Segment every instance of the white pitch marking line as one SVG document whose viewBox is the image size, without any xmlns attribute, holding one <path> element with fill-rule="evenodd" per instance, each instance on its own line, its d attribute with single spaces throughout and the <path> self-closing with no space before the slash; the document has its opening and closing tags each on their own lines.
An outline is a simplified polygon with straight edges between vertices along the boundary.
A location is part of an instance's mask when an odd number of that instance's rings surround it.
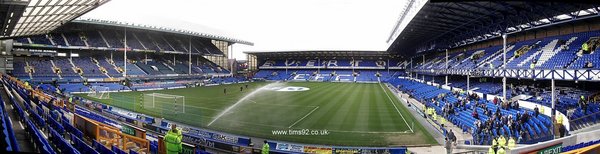
<svg viewBox="0 0 600 154">
<path fill-rule="evenodd" d="M 221 110 L 212 108 L 202 107 L 191 105 L 186 105 L 184 106 L 188 107 L 196 108 L 209 110 L 218 111 L 223 111 Z"/>
<path fill-rule="evenodd" d="M 410 126 L 407 122 L 403 115 L 400 112 L 396 105 L 391 98 L 387 92 L 386 88 L 385 90 L 384 87 L 380 84 L 382 83 L 379 83 L 380 87 L 384 90 L 384 92 L 394 107 L 397 112 L 401 117 L 407 126 L 411 131 L 412 132 L 414 133 L 413 129 Z"/>
<path fill-rule="evenodd" d="M 305 118 L 311 114 L 320 107 L 318 106 L 316 107 L 308 113 L 298 120 L 288 127 L 289 128 L 293 127 L 295 125 L 299 122 L 303 120 Z"/>
</svg>

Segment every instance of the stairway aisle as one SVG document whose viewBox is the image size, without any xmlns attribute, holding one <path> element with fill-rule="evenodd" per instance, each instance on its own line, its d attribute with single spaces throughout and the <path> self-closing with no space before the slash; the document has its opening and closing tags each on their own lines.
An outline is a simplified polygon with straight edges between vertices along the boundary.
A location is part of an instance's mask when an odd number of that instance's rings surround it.
<svg viewBox="0 0 600 154">
<path fill-rule="evenodd" d="M 22 123 L 19 119 L 21 118 L 15 113 L 17 111 L 13 109 L 12 103 L 10 103 L 10 98 L 4 89 L 4 85 L 0 84 L 0 96 L 1 96 L 5 106 L 5 111 L 8 115 L 12 123 L 12 127 L 15 134 L 15 137 L 18 143 L 20 152 L 36 152 L 33 146 L 33 143 L 29 141 L 31 140 L 26 136 L 26 132 Z"/>
</svg>

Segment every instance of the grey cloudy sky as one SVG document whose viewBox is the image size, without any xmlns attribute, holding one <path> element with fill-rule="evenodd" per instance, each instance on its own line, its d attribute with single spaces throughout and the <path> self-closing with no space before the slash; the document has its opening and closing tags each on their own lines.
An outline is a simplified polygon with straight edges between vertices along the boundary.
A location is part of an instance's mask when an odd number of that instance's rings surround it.
<svg viewBox="0 0 600 154">
<path fill-rule="evenodd" d="M 183 29 L 226 36 L 254 42 L 255 46 L 249 46 L 238 44 L 233 46 L 234 58 L 245 59 L 244 51 L 270 51 L 293 50 L 386 50 L 388 46 L 385 42 L 399 15 L 402 8 L 408 0 L 113 0 L 108 3 L 86 14 L 81 18 L 90 18 L 123 21 L 132 23 Z"/>
</svg>

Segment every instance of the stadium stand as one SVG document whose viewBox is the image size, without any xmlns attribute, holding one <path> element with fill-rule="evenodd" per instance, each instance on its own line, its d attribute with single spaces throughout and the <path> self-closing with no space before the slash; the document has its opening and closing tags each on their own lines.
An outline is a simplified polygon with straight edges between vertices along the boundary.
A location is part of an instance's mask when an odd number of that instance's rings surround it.
<svg viewBox="0 0 600 154">
<path fill-rule="evenodd" d="M 77 116 L 84 117 L 96 123 L 101 123 L 107 126 L 116 125 L 120 124 L 120 121 L 113 119 L 78 106 L 74 106 L 73 110 L 60 106 L 67 103 L 66 100 L 58 98 L 54 94 L 48 95 L 31 90 L 23 82 L 9 76 L 3 75 L 2 82 L 7 92 L 15 91 L 7 94 L 11 100 L 10 104 L 15 108 L 14 112 L 18 113 L 19 119 L 25 124 L 25 130 L 31 137 L 31 141 L 34 145 L 36 152 L 49 154 L 58 153 L 68 153 L 72 154 L 87 153 L 155 153 L 159 151 L 159 147 L 156 135 L 151 135 L 155 139 L 148 142 L 149 148 L 136 147 L 144 145 L 131 143 L 127 143 L 127 147 L 118 145 L 108 146 L 102 141 L 88 138 L 90 130 L 82 130 L 80 121 L 77 121 L 72 117 Z M 9 151 L 19 151 L 13 135 L 9 134 L 10 130 L 4 122 L 8 122 L 8 126 L 11 126 L 10 121 L 5 121 L 4 103 L 0 103 L 2 109 L 2 127 L 4 132 L 1 136 L 7 140 L 1 145 Z M 208 153 L 198 148 L 193 148 L 191 153 Z M 160 129 L 168 130 L 166 125 Z M 104 84 L 100 84 L 100 86 L 111 86 Z M 128 120 L 137 120 L 133 117 Z M 153 119 L 150 119 L 149 123 L 152 123 Z M 126 142 L 136 141 L 130 140 Z M 28 95 L 33 92 L 33 95 Z M 106 112 L 112 112 L 107 110 Z"/>
<path fill-rule="evenodd" d="M 600 34 L 594 17 L 598 14 L 598 6 L 590 9 L 588 4 L 569 4 L 547 5 L 541 2 L 450 2 L 415 4 L 411 0 L 406 9 L 419 5 L 422 10 L 415 11 L 414 19 L 404 20 L 408 10 L 404 10 L 388 41 L 391 46 L 385 54 L 373 52 L 374 57 L 363 58 L 364 53 L 355 51 L 332 53 L 334 51 L 317 51 L 297 54 L 293 52 L 250 53 L 265 56 L 254 59 L 255 69 L 250 73 L 253 79 L 287 81 L 350 82 L 383 82 L 421 102 L 428 117 L 446 119 L 474 139 L 469 142 L 476 145 L 492 145 L 498 136 L 515 137 L 519 144 L 534 144 L 555 139 L 554 128 L 563 124 L 539 111 L 537 107 L 548 108 L 553 107 L 558 111 L 565 114 L 570 125 L 569 131 L 575 131 L 597 124 L 600 120 L 600 106 L 595 98 L 600 98 L 597 89 L 581 86 L 581 81 L 597 87 L 597 77 L 600 66 Z M 46 153 L 136 153 L 140 152 L 158 153 L 161 146 L 157 136 L 167 130 L 169 124 L 166 120 L 154 127 L 154 117 L 143 117 L 134 112 L 118 113 L 120 109 L 75 97 L 77 105 L 65 100 L 72 94 L 91 91 L 93 86 L 107 87 L 109 91 L 135 91 L 180 88 L 192 86 L 247 82 L 248 78 L 234 75 L 207 57 L 224 55 L 216 41 L 231 45 L 236 40 L 218 40 L 184 32 L 117 24 L 111 22 L 99 24 L 60 21 L 62 28 L 49 30 L 47 34 L 30 34 L 14 37 L 14 70 L 1 78 L 7 98 L 2 95 L 0 113 L 2 148 L 11 151 L 19 151 L 11 121 L 4 104 L 10 104 L 35 148 L 33 152 Z M 133 144 L 136 148 L 107 144 L 108 141 L 89 137 L 90 129 L 83 128 L 73 116 L 79 116 L 107 127 L 133 121 L 152 128 L 145 147 L 141 144 Z M 489 99 L 491 95 L 501 96 L 503 92 L 503 85 L 495 78 L 508 73 L 504 70 L 515 71 L 519 75 L 508 77 L 527 81 L 513 82 L 506 88 L 507 100 Z M 564 145 L 562 152 L 571 152 L 598 145 L 599 140 Z M 555 90 L 539 85 L 539 80 L 552 79 L 553 86 L 557 71 L 562 71 L 561 80 L 566 80 Z M 184 134 L 184 138 L 204 144 L 215 143 L 210 137 L 219 135 L 207 135 L 198 140 L 190 134 Z M 506 64 L 503 59 L 503 47 L 499 38 L 508 32 L 512 37 L 506 46 Z M 452 75 L 448 85 L 444 87 L 443 75 Z M 518 106 L 521 102 L 533 103 L 535 108 Z M 466 83 L 463 79 L 466 75 L 479 81 Z M 454 51 L 445 54 L 434 53 L 449 48 Z M 396 31 L 400 25 L 406 26 L 410 31 Z M 195 60 L 190 65 L 186 52 L 193 56 Z M 552 106 L 553 91 L 557 93 L 556 104 Z M 440 11 L 444 15 L 434 15 L 433 10 Z M 122 51 L 128 51 L 128 57 L 123 58 Z M 547 75 L 543 79 L 536 74 Z M 406 21 L 415 21 L 407 24 L 401 24 Z M 133 27 L 125 31 L 122 27 Z M 241 143 L 234 143 L 237 149 Z M 190 153 L 203 153 L 199 150 Z"/>
<path fill-rule="evenodd" d="M 535 61 L 534 68 L 541 69 L 554 69 L 556 68 L 563 69 L 567 68 L 572 69 L 582 69 L 588 61 L 594 65 L 590 68 L 600 68 L 600 55 L 596 52 L 599 48 L 597 48 L 589 53 L 585 53 L 579 52 L 583 43 L 595 44 L 600 36 L 600 31 L 591 31 L 548 37 L 542 39 L 538 39 L 515 42 L 507 46 L 507 68 L 512 69 L 529 69 L 531 63 Z M 449 67 L 456 69 L 474 69 L 472 68 L 486 69 L 490 68 L 490 64 L 495 68 L 503 67 L 502 62 L 501 46 L 492 46 L 449 55 Z M 424 69 L 443 69 L 445 65 L 444 55 L 440 55 L 435 58 L 429 59 L 424 63 L 414 67 Z M 284 64 L 279 62 L 276 66 L 281 66 Z M 474 57 L 479 57 L 476 59 L 482 59 L 482 61 L 475 60 Z"/>
<path fill-rule="evenodd" d="M 490 101 L 482 99 L 475 95 L 468 95 L 463 92 L 452 91 L 414 81 L 403 79 L 395 79 L 389 82 L 401 90 L 405 91 L 418 100 L 422 100 L 427 107 L 435 108 L 437 115 L 442 115 L 451 122 L 456 125 L 464 131 L 472 133 L 475 144 L 485 144 L 490 145 L 493 137 L 501 136 L 514 137 L 519 139 L 519 143 L 524 143 L 529 144 L 552 139 L 551 132 L 551 118 L 544 116 L 533 116 L 533 111 L 521 108 L 514 108 L 510 105 L 506 104 L 501 106 Z M 518 119 L 524 119 L 517 124 L 512 122 Z M 473 112 L 478 112 L 478 117 L 471 116 Z M 529 118 L 523 118 L 525 114 Z"/>
<path fill-rule="evenodd" d="M 260 65 L 261 69 L 255 74 L 254 78 L 259 78 L 268 80 L 313 81 L 327 81 L 350 82 L 379 82 L 385 80 L 389 80 L 393 74 L 399 73 L 395 70 L 386 70 L 387 66 L 386 61 L 378 60 L 361 60 L 343 59 L 329 60 L 325 59 L 319 60 L 305 60 L 287 59 L 285 60 L 269 60 L 265 61 Z M 281 70 L 283 69 L 290 69 L 288 70 Z"/>
<path fill-rule="evenodd" d="M 0 133 L 0 137 L 2 140 L 1 144 L 0 142 L 0 147 L 5 150 L 8 151 L 19 151 L 19 146 L 16 140 L 15 134 L 12 128 L 12 122 L 9 118 L 7 113 L 4 112 L 8 110 L 6 110 L 5 105 L 6 104 L 0 97 L 0 110 L 1 108 L 0 115 L 0 121 L 1 123 L 0 128 L 2 131 L 2 133 Z"/>
<path fill-rule="evenodd" d="M 566 86 L 562 86 L 557 88 L 558 91 L 557 96 L 557 101 L 556 106 L 558 111 L 566 114 L 569 119 L 576 122 L 570 125 L 570 130 L 577 130 L 594 124 L 599 122 L 596 117 L 600 114 L 598 110 L 597 102 L 590 98 L 590 102 L 586 105 L 585 109 L 581 106 L 580 97 L 591 98 L 599 91 L 592 89 L 584 90 Z M 541 86 L 536 84 L 532 85 L 526 82 L 524 83 L 512 83 L 507 88 L 507 95 L 510 98 L 521 95 L 528 96 L 518 100 L 531 102 L 548 107 L 552 107 L 551 100 L 551 92 L 548 87 Z M 470 90 L 490 95 L 502 96 L 502 83 L 492 80 L 489 81 L 485 80 L 470 82 Z M 449 85 L 455 88 L 466 89 L 466 82 L 463 80 L 449 79 Z M 443 79 L 436 79 L 436 83 L 443 84 Z M 426 81 L 431 81 L 433 77 L 431 76 L 426 76 Z"/>
</svg>

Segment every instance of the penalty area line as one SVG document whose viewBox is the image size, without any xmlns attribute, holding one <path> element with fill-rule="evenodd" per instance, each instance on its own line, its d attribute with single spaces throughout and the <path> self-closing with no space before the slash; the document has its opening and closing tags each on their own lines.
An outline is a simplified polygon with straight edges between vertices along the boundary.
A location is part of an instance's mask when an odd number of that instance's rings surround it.
<svg viewBox="0 0 600 154">
<path fill-rule="evenodd" d="M 315 108 L 301 118 L 296 121 L 291 125 L 287 128 L 290 128 L 292 127 L 301 121 L 305 118 L 309 116 L 311 114 L 320 107 L 318 106 L 315 107 Z"/>
</svg>

